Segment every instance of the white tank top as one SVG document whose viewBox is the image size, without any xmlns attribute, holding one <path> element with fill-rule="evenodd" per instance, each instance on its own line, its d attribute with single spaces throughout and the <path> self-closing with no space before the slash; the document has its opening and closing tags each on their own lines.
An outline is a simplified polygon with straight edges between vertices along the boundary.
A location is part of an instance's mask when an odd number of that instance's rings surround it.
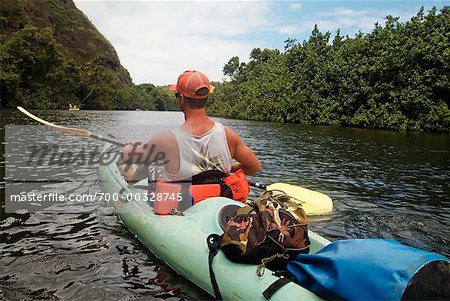
<svg viewBox="0 0 450 301">
<path fill-rule="evenodd" d="M 178 172 L 173 174 L 166 171 L 166 175 L 170 181 L 178 181 L 188 179 L 195 175 L 208 170 L 220 170 L 227 174 L 231 171 L 232 160 L 227 141 L 224 127 L 221 123 L 215 122 L 213 127 L 202 135 L 198 136 L 193 135 L 179 128 L 169 131 L 175 136 L 179 151 L 180 163 Z"/>
</svg>

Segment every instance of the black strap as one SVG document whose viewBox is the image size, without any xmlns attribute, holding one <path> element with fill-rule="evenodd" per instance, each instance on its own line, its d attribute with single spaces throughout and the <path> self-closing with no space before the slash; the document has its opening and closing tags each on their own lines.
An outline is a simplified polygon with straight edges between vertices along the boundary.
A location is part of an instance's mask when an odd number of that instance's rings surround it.
<svg viewBox="0 0 450 301">
<path fill-rule="evenodd" d="M 265 299 L 269 299 L 282 287 L 286 284 L 290 282 L 291 281 L 287 278 L 280 278 L 275 281 L 262 293 L 265 298 Z"/>
<path fill-rule="evenodd" d="M 196 175 L 192 176 L 191 180 L 193 185 L 204 184 L 219 184 L 223 178 L 227 176 L 223 171 L 217 170 L 208 170 Z"/>
<path fill-rule="evenodd" d="M 149 185 L 133 185 L 132 188 L 139 189 L 147 190 L 148 192 L 149 188 Z"/>
<path fill-rule="evenodd" d="M 213 259 L 214 257 L 217 253 L 220 248 L 220 236 L 216 234 L 210 234 L 207 238 L 207 242 L 209 250 L 209 255 L 208 259 L 210 278 L 213 289 L 214 290 L 215 300 L 222 300 L 222 297 L 218 286 L 212 266 Z"/>
<path fill-rule="evenodd" d="M 233 197 L 233 193 L 231 189 L 225 182 L 221 182 L 220 184 L 221 190 L 221 195 L 222 197 L 226 197 L 232 199 Z"/>
</svg>

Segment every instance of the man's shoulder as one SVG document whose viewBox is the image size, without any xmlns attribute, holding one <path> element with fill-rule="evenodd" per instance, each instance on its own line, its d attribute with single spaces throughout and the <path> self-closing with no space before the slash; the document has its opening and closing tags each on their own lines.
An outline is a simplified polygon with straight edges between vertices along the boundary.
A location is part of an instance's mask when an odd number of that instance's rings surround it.
<svg viewBox="0 0 450 301">
<path fill-rule="evenodd" d="M 227 139 L 230 139 L 235 140 L 240 137 L 239 136 L 233 129 L 227 126 L 224 126 L 225 133 L 227 137 Z"/>
<path fill-rule="evenodd" d="M 239 143 L 240 139 L 239 135 L 232 129 L 230 127 L 224 126 L 225 134 L 230 151 L 232 155 L 233 156 L 234 156 L 234 152 L 236 148 Z"/>
<path fill-rule="evenodd" d="M 152 144 L 156 144 L 161 147 L 168 147 L 173 146 L 174 143 L 176 143 L 176 140 L 172 132 L 170 131 L 163 131 L 165 132 L 161 132 L 153 136 L 148 142 L 148 143 Z"/>
</svg>

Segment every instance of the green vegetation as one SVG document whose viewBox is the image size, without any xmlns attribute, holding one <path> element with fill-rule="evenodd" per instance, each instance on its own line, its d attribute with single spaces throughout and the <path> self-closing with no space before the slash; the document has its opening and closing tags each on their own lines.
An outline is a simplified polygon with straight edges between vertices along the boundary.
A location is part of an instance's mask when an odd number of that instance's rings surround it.
<svg viewBox="0 0 450 301">
<path fill-rule="evenodd" d="M 228 117 L 256 120 L 365 127 L 402 130 L 448 132 L 450 128 L 450 7 L 445 7 L 440 11 L 433 9 L 425 15 L 422 8 L 410 21 L 403 23 L 398 22 L 398 18 L 388 16 L 384 26 L 376 24 L 374 30 L 369 34 L 358 33 L 354 38 L 342 37 L 338 31 L 332 40 L 329 32 L 322 33 L 315 27 L 308 41 L 300 43 L 292 39 L 286 40 L 284 52 L 266 49 L 253 49 L 248 63 L 240 63 L 238 57 L 233 57 L 225 66 L 223 72 L 232 79 L 216 87 L 216 93 L 212 95 L 209 110 L 211 114 Z"/>
<path fill-rule="evenodd" d="M 300 43 L 293 39 L 286 40 L 284 51 L 256 48 L 251 51 L 249 63 L 242 63 L 238 57 L 232 57 L 222 70 L 231 80 L 224 83 L 214 83 L 216 88 L 209 105 L 209 113 L 218 116 L 256 120 L 421 131 L 450 132 L 450 6 L 438 11 L 434 8 L 426 14 L 421 10 L 408 22 L 402 23 L 389 15 L 384 25 L 377 24 L 370 34 L 359 33 L 352 38 L 341 36 L 339 30 L 332 39 L 330 32 L 322 33 L 316 26 L 308 40 Z M 24 106 L 28 108 L 67 108 L 70 102 L 84 109 L 110 109 L 179 110 L 176 100 L 166 87 L 156 87 L 151 84 L 134 85 L 127 71 L 120 63 L 114 48 L 96 29 L 71 0 L 42 0 L 0 1 L 0 107 Z"/>
<path fill-rule="evenodd" d="M 169 91 L 169 86 L 162 86 L 156 87 L 152 84 L 142 84 L 137 86 L 138 88 L 142 90 L 154 101 L 155 105 L 155 109 L 159 111 L 175 111 L 180 110 L 173 92 Z"/>
<path fill-rule="evenodd" d="M 11 107 L 22 105 L 28 108 L 67 108 L 69 103 L 78 105 L 85 109 L 155 109 L 155 100 L 141 89 L 134 86 L 128 73 L 120 63 L 114 48 L 96 29 L 81 11 L 77 9 L 71 0 L 62 1 L 56 0 L 39 1 L 30 0 L 0 1 L 0 107 Z"/>
</svg>

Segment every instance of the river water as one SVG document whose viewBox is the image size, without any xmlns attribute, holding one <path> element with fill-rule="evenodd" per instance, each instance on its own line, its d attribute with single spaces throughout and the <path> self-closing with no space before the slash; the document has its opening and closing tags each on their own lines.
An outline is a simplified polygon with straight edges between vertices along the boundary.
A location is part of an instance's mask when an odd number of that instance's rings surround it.
<svg viewBox="0 0 450 301">
<path fill-rule="evenodd" d="M 298 185 L 328 194 L 334 200 L 334 209 L 331 215 L 310 218 L 310 229 L 331 240 L 354 238 L 393 238 L 405 244 L 450 256 L 450 187 L 450 135 L 392 132 L 388 131 L 333 127 L 309 126 L 215 118 L 233 128 L 254 151 L 262 162 L 263 170 L 251 179 L 268 183 L 284 182 Z M 118 220 L 109 207 L 100 204 L 71 208 L 70 212 L 5 213 L 5 185 L 10 185 L 7 169 L 5 181 L 5 125 L 36 124 L 16 110 L 1 110 L 0 115 L 1 137 L 2 141 L 0 175 L 1 200 L 0 233 L 0 299 L 57 299 L 92 300 L 97 299 L 120 300 L 154 298 L 177 300 L 209 299 L 208 295 L 174 272 L 149 252 Z M 178 112 L 87 111 L 32 111 L 38 116 L 58 124 L 83 128 L 102 135 L 111 134 L 121 141 L 144 140 L 163 128 L 174 127 L 182 122 L 184 116 Z M 58 185 L 76 193 L 91 193 L 101 190 L 97 174 L 98 165 L 74 167 L 66 182 Z M 64 134 L 59 134 L 76 147 L 100 142 Z M 19 146 L 9 152 L 24 152 Z"/>
</svg>

